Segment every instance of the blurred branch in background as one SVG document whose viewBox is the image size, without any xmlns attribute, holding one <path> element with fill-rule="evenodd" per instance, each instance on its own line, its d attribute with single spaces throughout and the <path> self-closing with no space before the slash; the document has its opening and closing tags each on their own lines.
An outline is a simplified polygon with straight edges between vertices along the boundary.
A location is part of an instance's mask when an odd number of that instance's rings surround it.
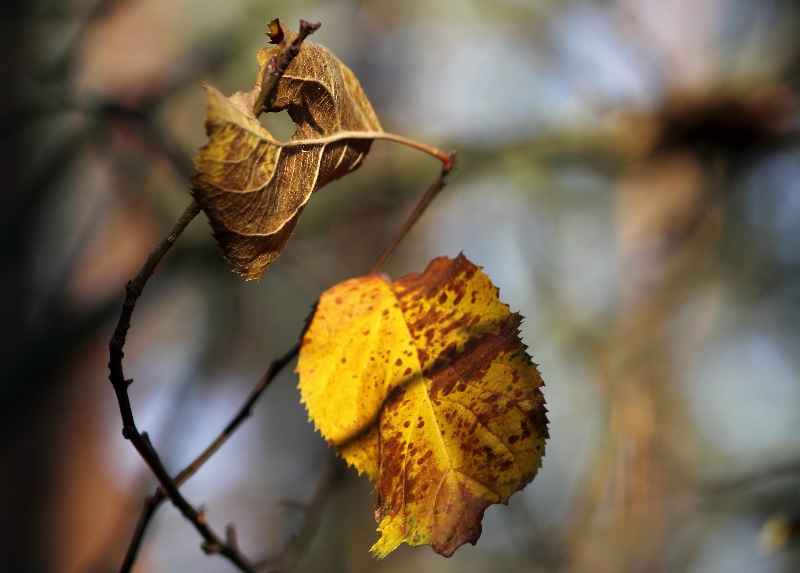
<svg viewBox="0 0 800 573">
<path fill-rule="evenodd" d="M 482 541 L 444 560 L 423 549 L 404 548 L 378 564 L 365 551 L 375 539 L 369 487 L 345 470 L 323 503 L 317 494 L 332 457 L 308 423 L 290 375 L 276 377 L 259 412 L 186 486 L 186 496 L 208 503 L 210 521 L 238 523 L 243 551 L 282 555 L 269 565 L 295 571 L 796 571 L 800 558 L 794 521 L 800 509 L 800 376 L 800 164 L 798 152 L 798 6 L 789 0 L 613 1 L 388 2 L 384 0 L 279 3 L 124 0 L 113 2 L 40 2 L 2 13 L 3 68 L 11 79 L 2 85 L 2 260 L 0 506 L 10 530 L 0 543 L 2 569 L 15 571 L 117 570 L 145 495 L 155 486 L 118 437 L 118 413 L 104 381 L 104 346 L 124 284 L 187 202 L 191 155 L 204 143 L 202 79 L 229 93 L 250 86 L 267 21 L 303 17 L 326 22 L 315 36 L 355 71 L 386 129 L 460 151 L 458 174 L 386 267 L 393 276 L 420 271 L 431 257 L 463 251 L 488 271 L 508 302 L 525 316 L 523 335 L 543 373 L 552 423 L 547 455 L 538 482 L 486 516 Z M 313 198 L 289 246 L 262 283 L 248 284 L 231 275 L 203 225 L 189 228 L 151 284 L 129 341 L 134 405 L 172 476 L 208 444 L 272 357 L 289 347 L 320 290 L 367 269 L 427 180 L 431 164 L 404 150 L 377 143 L 360 172 Z M 173 511 L 156 515 L 135 571 L 216 570 Z M 783 539 L 770 554 L 758 551 L 762 527 Z M 315 534 L 282 553 L 308 525 Z M 316 516 L 309 524 L 297 503 Z"/>
</svg>

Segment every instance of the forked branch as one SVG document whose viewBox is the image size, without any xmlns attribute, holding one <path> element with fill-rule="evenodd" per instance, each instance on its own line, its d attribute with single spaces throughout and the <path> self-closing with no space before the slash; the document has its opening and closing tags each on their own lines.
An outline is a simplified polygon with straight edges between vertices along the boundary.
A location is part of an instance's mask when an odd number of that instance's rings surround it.
<svg viewBox="0 0 800 573">
<path fill-rule="evenodd" d="M 167 472 L 145 433 L 141 433 L 136 426 L 128 393 L 132 379 L 125 379 L 122 362 L 127 334 L 135 305 L 149 279 L 162 259 L 183 231 L 200 211 L 199 203 L 193 201 L 186 209 L 168 234 L 150 255 L 136 277 L 126 285 L 126 295 L 117 325 L 109 342 L 109 377 L 116 395 L 123 424 L 122 433 L 134 446 L 158 480 L 160 485 L 159 491 L 171 501 L 194 526 L 204 540 L 203 549 L 208 553 L 217 553 L 227 558 L 242 571 L 255 572 L 254 566 L 239 550 L 232 532 L 223 539 L 207 524 L 203 513 L 190 504 L 179 491 L 176 483 Z M 276 76 L 273 82 L 262 88 L 261 95 L 266 98 L 290 62 L 297 55 L 302 40 L 320 26 L 301 22 L 301 32 L 287 47 L 281 60 L 282 69 L 271 75 Z M 142 532 L 158 504 L 153 502 L 152 510 L 147 509 L 140 521 Z M 137 547 L 133 549 L 130 563 L 127 555 L 123 568 L 132 566 L 138 547 L 138 540 Z M 206 460 L 206 456 L 190 471 L 189 476 Z"/>
<path fill-rule="evenodd" d="M 180 486 L 193 476 L 208 459 L 221 448 L 228 439 L 236 430 L 252 413 L 252 408 L 273 379 L 295 358 L 299 350 L 299 344 L 295 344 L 287 353 L 272 362 L 265 373 L 251 391 L 248 397 L 232 419 L 207 448 L 180 472 L 173 480 L 176 486 Z M 127 551 L 120 573 L 126 573 L 130 571 L 135 561 L 148 525 L 158 507 L 166 500 L 167 496 L 163 488 L 159 487 L 146 501 Z"/>
</svg>

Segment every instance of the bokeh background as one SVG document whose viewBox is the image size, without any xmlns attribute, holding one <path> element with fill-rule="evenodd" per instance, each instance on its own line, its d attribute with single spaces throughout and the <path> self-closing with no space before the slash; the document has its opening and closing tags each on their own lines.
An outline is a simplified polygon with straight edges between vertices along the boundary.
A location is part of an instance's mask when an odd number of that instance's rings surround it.
<svg viewBox="0 0 800 573">
<path fill-rule="evenodd" d="M 119 411 L 107 377 L 107 346 L 128 281 L 189 201 L 191 158 L 203 143 L 204 81 L 228 93 L 251 88 L 256 75 L 255 57 L 271 19 L 322 21 L 312 39 L 331 48 L 357 74 L 385 129 L 459 153 L 459 169 L 385 269 L 394 277 L 423 270 L 431 257 L 464 253 L 491 276 L 506 303 L 525 316 L 522 335 L 543 375 L 551 423 L 546 458 L 537 479 L 506 505 L 488 509 L 479 545 L 461 547 L 449 561 L 424 548 L 402 547 L 379 563 L 367 551 L 376 538 L 371 485 L 337 460 L 307 420 L 291 366 L 273 383 L 244 427 L 182 490 L 218 530 L 235 521 L 245 553 L 291 572 L 800 572 L 800 136 L 799 110 L 800 4 L 792 0 L 292 0 L 39 0 L 2 7 L 0 278 L 0 570 L 14 572 L 101 572 L 118 570 L 144 499 L 156 483 L 120 431 Z M 362 169 L 314 195 L 285 251 L 260 282 L 246 282 L 225 264 L 202 215 L 193 222 L 151 280 L 134 315 L 124 361 L 136 417 L 173 473 L 197 455 L 229 419 L 268 365 L 293 344 L 314 301 L 325 288 L 366 270 L 439 168 L 435 160 L 394 144 L 376 142 Z M 171 506 L 163 506 L 145 538 L 135 572 L 233 572 L 227 560 L 202 554 L 199 537 Z M 288 116 L 263 119 L 280 137 L 289 138 Z"/>
</svg>

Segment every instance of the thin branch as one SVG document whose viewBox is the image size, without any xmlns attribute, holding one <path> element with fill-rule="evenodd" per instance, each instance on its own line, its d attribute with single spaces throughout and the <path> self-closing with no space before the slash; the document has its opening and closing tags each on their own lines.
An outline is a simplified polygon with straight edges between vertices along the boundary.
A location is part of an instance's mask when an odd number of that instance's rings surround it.
<svg viewBox="0 0 800 573">
<path fill-rule="evenodd" d="M 123 562 L 120 568 L 120 573 L 126 573 L 130 572 L 138 556 L 138 552 L 146 530 L 155 512 L 166 498 L 159 487 L 155 495 L 149 496 L 145 499 L 143 511 L 141 513 L 132 538 L 130 542 Z"/>
<path fill-rule="evenodd" d="M 226 557 L 243 572 L 255 572 L 255 567 L 239 550 L 234 529 L 229 525 L 224 540 L 206 523 L 204 513 L 193 507 L 178 490 L 178 486 L 194 474 L 205 461 L 219 449 L 242 422 L 249 416 L 253 406 L 268 384 L 277 374 L 299 352 L 299 343 L 283 357 L 274 361 L 235 417 L 211 445 L 173 480 L 166 471 L 145 433 L 140 433 L 136 426 L 127 390 L 133 379 L 125 379 L 122 366 L 123 350 L 135 304 L 158 264 L 186 227 L 202 208 L 194 200 L 186 209 L 168 234 L 150 255 L 135 279 L 126 284 L 126 295 L 117 325 L 109 343 L 109 377 L 116 395 L 123 424 L 122 435 L 131 442 L 157 478 L 160 486 L 157 492 L 147 500 L 122 566 L 122 571 L 129 571 L 135 561 L 143 535 L 150 520 L 163 499 L 168 498 L 194 526 L 203 538 L 203 550 L 210 554 L 217 553 Z M 299 53 L 301 42 L 318 28 L 320 24 L 309 24 L 301 19 L 301 31 L 287 47 L 271 76 L 271 80 L 263 86 L 260 96 L 265 100 L 291 61 Z"/>
<path fill-rule="evenodd" d="M 136 302 L 149 278 L 153 275 L 155 268 L 191 221 L 201 211 L 197 202 L 192 202 L 177 221 L 169 233 L 149 256 L 136 278 L 126 285 L 126 295 L 118 323 L 109 343 L 109 378 L 116 394 L 123 423 L 122 433 L 134 446 L 156 477 L 165 493 L 186 518 L 191 521 L 204 540 L 203 549 L 209 553 L 218 553 L 226 557 L 241 570 L 247 572 L 255 572 L 253 565 L 235 547 L 218 536 L 205 521 L 203 513 L 194 508 L 180 493 L 161 462 L 146 433 L 140 433 L 136 426 L 127 389 L 133 380 L 125 380 L 122 365 L 123 349 L 130 326 L 130 321 Z"/>
<path fill-rule="evenodd" d="M 452 170 L 455 164 L 456 154 L 453 152 L 447 156 L 447 161 L 443 161 L 442 167 L 438 175 L 431 184 L 414 209 L 406 219 L 389 244 L 380 255 L 370 269 L 368 274 L 377 274 L 400 242 L 420 217 L 427 207 L 444 187 L 446 177 Z"/>
<path fill-rule="evenodd" d="M 129 398 L 127 392 L 127 387 L 133 380 L 125 380 L 122 366 L 123 350 L 130 324 L 130 320 L 137 301 L 142 292 L 145 285 L 154 272 L 156 267 L 186 227 L 200 211 L 200 207 L 194 200 L 184 211 L 167 235 L 150 255 L 136 277 L 126 285 L 126 295 L 117 325 L 109 343 L 109 377 L 116 394 L 123 423 L 123 434 L 127 439 L 126 432 L 133 431 L 137 433 Z"/>
<path fill-rule="evenodd" d="M 151 444 L 146 434 L 141 433 L 134 427 L 129 428 L 125 437 L 129 439 L 155 475 L 162 487 L 173 504 L 187 520 L 191 522 L 204 540 L 202 547 L 207 554 L 219 554 L 225 557 L 242 571 L 248 573 L 257 573 L 254 565 L 240 552 L 236 546 L 221 538 L 207 523 L 203 512 L 195 508 L 182 496 L 174 482 L 168 474 Z"/>
<path fill-rule="evenodd" d="M 210 445 L 194 460 L 176 476 L 175 481 L 177 485 L 181 485 L 196 473 L 199 468 L 221 447 L 236 430 L 252 413 L 252 408 L 270 383 L 283 369 L 286 365 L 298 355 L 300 347 L 299 341 L 281 357 L 274 360 L 270 365 L 265 373 L 253 389 L 237 413 Z"/>
</svg>

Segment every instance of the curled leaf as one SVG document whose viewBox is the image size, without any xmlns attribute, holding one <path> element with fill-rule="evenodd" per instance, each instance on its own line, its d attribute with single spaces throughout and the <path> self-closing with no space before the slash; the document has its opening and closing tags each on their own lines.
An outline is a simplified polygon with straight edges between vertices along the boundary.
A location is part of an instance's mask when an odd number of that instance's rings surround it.
<svg viewBox="0 0 800 573">
<path fill-rule="evenodd" d="M 207 85 L 206 132 L 210 139 L 194 160 L 199 173 L 193 177 L 193 195 L 208 217 L 215 237 L 235 270 L 249 279 L 259 279 L 283 248 L 312 192 L 357 168 L 367 153 L 376 134 L 382 133 L 380 125 L 357 79 L 328 49 L 305 41 L 263 106 L 266 113 L 286 110 L 297 128 L 289 142 L 278 141 L 260 124 L 253 112 L 262 85 L 273 71 L 273 65 L 295 35 L 279 21 L 272 21 L 269 34 L 276 46 L 262 49 L 257 56 L 260 69 L 259 80 L 251 92 L 238 92 L 229 98 Z"/>
<path fill-rule="evenodd" d="M 303 340 L 298 366 L 302 398 L 318 429 L 349 463 L 375 481 L 378 497 L 376 516 L 382 536 L 371 550 L 381 558 L 404 542 L 414 545 L 427 544 L 448 557 L 463 543 L 478 541 L 484 509 L 494 503 L 507 503 L 508 497 L 531 481 L 540 466 L 548 433 L 541 378 L 519 337 L 520 315 L 510 312 L 485 274 L 462 255 L 456 259 L 436 258 L 422 275 L 408 275 L 390 284 L 379 276 L 366 276 L 341 283 L 324 293 Z"/>
<path fill-rule="evenodd" d="M 273 19 L 268 26 L 269 30 L 268 30 L 267 34 L 270 39 L 270 44 L 281 44 L 284 40 L 285 36 L 284 29 L 286 27 L 281 25 L 281 21 L 278 19 Z"/>
</svg>

